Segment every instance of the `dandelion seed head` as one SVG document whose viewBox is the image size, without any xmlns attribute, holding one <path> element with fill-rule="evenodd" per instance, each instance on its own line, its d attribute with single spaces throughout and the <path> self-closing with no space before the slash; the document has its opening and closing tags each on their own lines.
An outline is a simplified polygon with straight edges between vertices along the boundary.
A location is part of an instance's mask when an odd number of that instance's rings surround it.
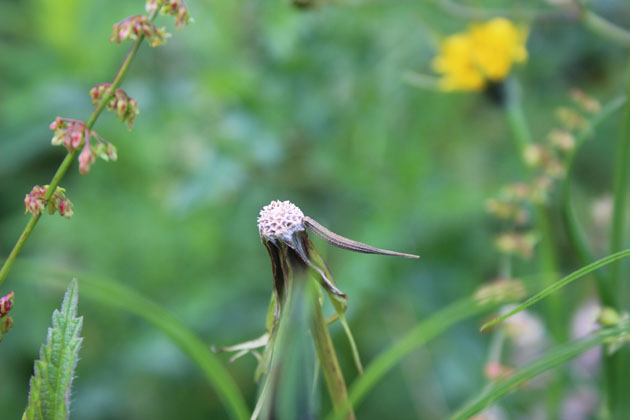
<svg viewBox="0 0 630 420">
<path fill-rule="evenodd" d="M 267 239 L 276 239 L 276 238 L 288 240 L 295 231 L 300 231 L 305 230 L 303 223 L 304 214 L 298 207 L 289 201 L 282 201 L 276 200 L 263 207 L 257 220 L 259 232 L 261 236 Z"/>
</svg>

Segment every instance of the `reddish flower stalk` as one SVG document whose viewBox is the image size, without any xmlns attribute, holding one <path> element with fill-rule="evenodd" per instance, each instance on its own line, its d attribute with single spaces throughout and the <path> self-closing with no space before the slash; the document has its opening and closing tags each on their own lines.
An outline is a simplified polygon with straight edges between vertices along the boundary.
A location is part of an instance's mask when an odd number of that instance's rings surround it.
<svg viewBox="0 0 630 420">
<path fill-rule="evenodd" d="M 105 108 L 110 111 L 115 111 L 120 121 L 126 123 L 128 129 L 132 129 L 135 117 L 139 113 L 137 101 L 129 97 L 122 89 L 117 88 L 112 96 L 111 91 L 111 83 L 102 83 L 90 89 L 90 95 L 92 99 L 92 103 L 95 104 L 101 100 L 106 93 L 110 98 Z"/>
<path fill-rule="evenodd" d="M 68 153 L 58 168 L 42 198 L 44 203 L 48 203 L 52 197 L 62 179 L 77 156 L 80 145 L 77 141 L 75 131 L 84 141 L 88 134 L 95 135 L 90 132 L 98 117 L 107 104 L 111 96 L 109 93 L 104 95 L 102 101 L 98 104 L 85 124 L 77 123 L 76 120 L 64 119 L 59 120 L 67 124 L 66 128 L 73 127 L 70 133 L 59 132 L 63 138 L 60 144 L 69 143 Z M 42 214 L 41 211 L 34 211 L 32 215 L 6 260 L 0 269 L 0 285 L 4 282 L 13 264 Z M 135 40 L 111 84 L 111 89 L 115 90 L 119 85 L 127 71 L 132 60 L 145 36 L 144 33 L 140 33 Z M 109 159 L 114 159 L 116 155 L 115 149 L 110 145 L 105 145 L 100 137 L 97 138 L 102 141 L 96 145 L 96 151 L 101 153 L 100 157 L 105 156 Z M 68 214 L 70 207 L 62 203 L 61 210 L 64 216 Z M 146 19 L 150 23 L 155 17 L 158 12 L 154 12 Z M 60 128 L 56 120 L 51 129 L 55 130 Z M 64 137 L 71 133 L 69 140 Z M 75 139 L 71 138 L 74 133 Z M 85 131 L 81 130 L 85 126 Z M 39 206 L 35 209 L 39 210 Z"/>
</svg>

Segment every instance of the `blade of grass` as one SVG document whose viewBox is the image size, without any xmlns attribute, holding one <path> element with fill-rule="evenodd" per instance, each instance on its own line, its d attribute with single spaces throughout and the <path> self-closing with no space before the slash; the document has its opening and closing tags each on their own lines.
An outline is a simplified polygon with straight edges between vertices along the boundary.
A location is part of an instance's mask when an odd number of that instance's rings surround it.
<svg viewBox="0 0 630 420">
<path fill-rule="evenodd" d="M 209 346 L 160 305 L 146 298 L 130 288 L 111 279 L 86 273 L 77 274 L 73 271 L 73 275 L 80 279 L 83 296 L 103 304 L 120 308 L 137 315 L 149 322 L 168 336 L 200 369 L 210 384 L 216 391 L 231 418 L 241 420 L 249 419 L 249 412 L 243 396 L 232 378 L 221 362 L 211 351 Z M 65 280 L 71 275 L 68 270 L 51 268 L 50 264 L 20 261 L 21 273 L 29 279 L 36 279 L 60 287 L 65 287 Z"/>
<path fill-rule="evenodd" d="M 482 331 L 498 323 L 523 310 L 572 282 L 592 272 L 617 260 L 630 256 L 630 250 L 625 250 L 610 255 L 577 270 L 569 275 L 552 284 L 526 300 L 511 311 L 484 324 L 481 328 Z"/>
<path fill-rule="evenodd" d="M 610 238 L 610 252 L 616 252 L 627 246 L 626 215 L 628 204 L 628 189 L 630 174 L 630 103 L 626 103 L 623 117 L 621 123 L 621 131 L 617 146 L 617 159 L 615 167 L 614 190 L 614 202 Z M 627 391 L 630 381 L 625 373 L 630 365 L 630 351 L 624 349 L 605 361 L 606 380 L 608 391 L 608 406 L 612 420 L 621 420 L 627 418 L 630 407 L 630 401 L 627 397 Z M 608 286 L 614 292 L 612 305 L 617 309 L 626 311 L 630 309 L 630 286 L 627 281 L 623 281 L 627 273 L 627 265 L 617 263 L 610 266 Z M 627 95 L 630 95 L 630 73 L 627 77 Z"/>
<path fill-rule="evenodd" d="M 615 98 L 603 106 L 601 110 L 596 116 L 592 118 L 588 126 L 580 132 L 576 139 L 575 147 L 567 158 L 566 171 L 566 175 L 562 183 L 561 204 L 563 215 L 563 220 L 569 241 L 574 248 L 582 264 L 586 265 L 595 258 L 593 254 L 583 232 L 571 205 L 571 174 L 576 155 L 588 137 L 592 136 L 596 128 L 604 121 L 620 109 L 626 102 L 627 96 L 620 96 Z M 593 273 L 597 281 L 601 299 L 605 305 L 612 305 L 614 294 L 609 289 L 604 276 L 597 271 Z"/>
<path fill-rule="evenodd" d="M 464 298 L 449 305 L 436 313 L 429 318 L 421 322 L 408 333 L 381 354 L 367 366 L 363 375 L 358 378 L 351 386 L 349 392 L 349 400 L 352 407 L 356 408 L 374 386 L 406 356 L 414 350 L 428 342 L 460 321 L 488 311 L 504 303 L 508 303 L 509 299 L 491 299 L 485 302 L 481 302 L 475 298 Z M 350 407 L 346 407 L 341 412 L 328 414 L 326 420 L 340 419 Z"/>
<path fill-rule="evenodd" d="M 598 345 L 602 344 L 623 334 L 627 334 L 629 330 L 626 325 L 601 330 L 586 338 L 570 342 L 556 348 L 543 357 L 516 371 L 506 379 L 498 381 L 482 391 L 478 396 L 452 416 L 450 420 L 465 420 L 470 418 L 477 414 L 507 393 L 544 372 L 554 368 Z"/>
</svg>

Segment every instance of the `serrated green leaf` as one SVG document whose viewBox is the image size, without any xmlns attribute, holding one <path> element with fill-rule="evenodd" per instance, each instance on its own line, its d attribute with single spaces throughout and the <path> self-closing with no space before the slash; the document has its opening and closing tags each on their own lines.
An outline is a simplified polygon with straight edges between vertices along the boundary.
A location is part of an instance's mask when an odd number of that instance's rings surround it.
<svg viewBox="0 0 630 420">
<path fill-rule="evenodd" d="M 48 329 L 47 343 L 41 347 L 39 360 L 35 361 L 34 374 L 31 378 L 28 405 L 23 416 L 23 420 L 57 420 L 68 419 L 69 413 L 71 384 L 74 377 L 74 372 L 78 359 L 78 354 L 82 339 L 80 335 L 83 318 L 77 317 L 78 299 L 78 285 L 77 280 L 73 279 L 67 289 L 60 310 L 54 310 L 52 318 L 53 327 Z"/>
</svg>

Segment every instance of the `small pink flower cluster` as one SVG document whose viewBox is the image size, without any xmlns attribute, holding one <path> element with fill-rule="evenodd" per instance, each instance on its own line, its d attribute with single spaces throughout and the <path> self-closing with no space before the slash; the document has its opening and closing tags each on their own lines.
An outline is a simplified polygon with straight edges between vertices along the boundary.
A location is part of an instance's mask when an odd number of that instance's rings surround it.
<svg viewBox="0 0 630 420">
<path fill-rule="evenodd" d="M 158 46 L 165 43 L 170 34 L 166 33 L 165 28 L 158 28 L 144 15 L 135 15 L 126 18 L 119 22 L 113 25 L 113 32 L 110 41 L 120 43 L 124 40 L 134 39 L 134 40 L 141 36 L 145 36 L 153 47 Z"/>
<path fill-rule="evenodd" d="M 159 8 L 159 12 L 164 15 L 168 15 L 177 17 L 175 23 L 177 28 L 181 30 L 183 25 L 190 23 L 190 17 L 188 9 L 183 0 L 147 0 L 145 8 L 150 13 Z"/>
<path fill-rule="evenodd" d="M 10 330 L 13 325 L 13 319 L 8 315 L 13 305 L 14 301 L 14 293 L 13 291 L 8 294 L 0 298 L 0 341 L 2 341 L 2 336 Z"/>
<path fill-rule="evenodd" d="M 68 152 L 72 152 L 80 147 L 85 139 L 89 137 L 89 131 L 83 121 L 76 120 L 67 118 L 57 117 L 55 121 L 50 124 L 49 128 L 54 131 L 54 135 L 51 141 L 52 145 L 63 145 L 67 148 Z"/>
<path fill-rule="evenodd" d="M 43 187 L 37 185 L 33 187 L 30 193 L 26 195 L 24 200 L 25 208 L 25 213 L 30 213 L 34 215 L 42 213 L 46 208 L 46 196 L 49 186 L 47 185 Z M 61 216 L 69 219 L 73 214 L 73 205 L 69 199 L 65 195 L 65 189 L 58 186 L 48 201 L 48 214 L 54 214 L 57 210 Z"/>
<path fill-rule="evenodd" d="M 67 149 L 69 153 L 76 151 L 82 146 L 82 150 L 79 156 L 79 170 L 81 174 L 86 175 L 97 156 L 106 161 L 117 159 L 117 155 L 116 148 L 110 143 L 104 139 L 94 131 L 88 130 L 84 122 L 67 118 L 57 117 L 55 121 L 50 125 L 50 129 L 55 131 L 51 144 L 55 145 L 59 145 L 63 144 Z M 92 144 L 92 138 L 96 139 L 96 144 Z M 128 125 L 133 122 L 133 117 L 131 121 L 127 120 Z"/>
<path fill-rule="evenodd" d="M 113 96 L 109 96 L 111 84 L 109 83 L 102 83 L 95 86 L 90 90 L 90 94 L 93 104 L 97 103 L 104 97 L 109 97 L 108 102 L 106 106 L 107 110 L 115 111 L 118 118 L 127 125 L 128 129 L 132 129 L 135 117 L 139 112 L 137 101 L 131 98 L 121 89 L 117 88 Z"/>
<path fill-rule="evenodd" d="M 0 298 L 0 318 L 5 317 L 9 312 L 13 305 L 14 301 L 14 293 L 13 291 L 8 294 L 7 295 Z"/>
<path fill-rule="evenodd" d="M 97 157 L 98 157 L 106 161 L 117 161 L 117 151 L 114 145 L 101 137 L 94 132 L 91 133 L 96 140 L 96 144 L 91 144 L 91 142 L 86 142 L 79 156 L 79 170 L 82 175 L 84 175 L 88 173 L 92 164 L 94 163 Z"/>
</svg>

